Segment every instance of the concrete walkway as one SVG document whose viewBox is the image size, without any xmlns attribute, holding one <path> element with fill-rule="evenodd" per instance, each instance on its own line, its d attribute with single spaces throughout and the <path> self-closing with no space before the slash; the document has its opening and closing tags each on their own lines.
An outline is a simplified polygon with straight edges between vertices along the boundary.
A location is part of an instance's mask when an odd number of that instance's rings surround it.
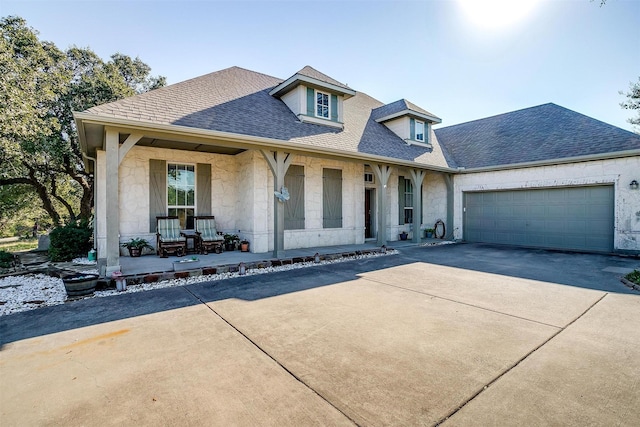
<svg viewBox="0 0 640 427">
<path fill-rule="evenodd" d="M 619 284 L 619 271 L 638 267 L 638 259 L 508 249 L 475 245 L 449 245 L 437 247 L 404 247 L 397 255 L 127 295 L 86 300 L 0 318 L 0 379 L 0 417 L 5 425 L 279 425 L 561 425 L 640 425 L 640 296 Z"/>
</svg>

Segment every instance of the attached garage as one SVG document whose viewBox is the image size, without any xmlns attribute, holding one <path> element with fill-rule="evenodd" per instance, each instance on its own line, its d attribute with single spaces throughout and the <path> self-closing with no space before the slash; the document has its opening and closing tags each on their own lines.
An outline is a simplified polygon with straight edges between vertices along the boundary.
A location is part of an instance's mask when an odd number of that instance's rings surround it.
<svg viewBox="0 0 640 427">
<path fill-rule="evenodd" d="M 614 234 L 614 185 L 588 186 L 500 191 L 472 192 L 464 192 L 463 197 L 464 203 L 463 238 L 467 241 L 547 248 L 607 252 L 613 252 Z"/>
</svg>

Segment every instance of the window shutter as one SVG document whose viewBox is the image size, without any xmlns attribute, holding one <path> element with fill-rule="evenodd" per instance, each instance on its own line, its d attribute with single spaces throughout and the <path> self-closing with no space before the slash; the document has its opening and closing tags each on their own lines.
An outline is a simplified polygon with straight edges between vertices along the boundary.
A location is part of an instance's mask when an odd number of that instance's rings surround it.
<svg viewBox="0 0 640 427">
<path fill-rule="evenodd" d="M 411 140 L 415 140 L 415 120 L 414 118 L 410 118 L 410 138 Z"/>
<path fill-rule="evenodd" d="M 289 190 L 290 198 L 285 204 L 285 216 L 284 220 L 285 230 L 301 229 L 305 229 L 304 206 L 304 167 L 297 165 L 291 165 L 286 173 L 284 181 L 285 186 Z"/>
<path fill-rule="evenodd" d="M 336 169 L 323 169 L 323 228 L 342 228 L 342 170 Z"/>
<path fill-rule="evenodd" d="M 167 213 L 167 204 L 166 200 L 167 190 L 167 186 L 166 182 L 167 176 L 167 170 L 166 161 L 162 160 L 150 159 L 149 162 L 149 231 L 155 234 L 157 222 L 155 216 L 165 216 Z"/>
<path fill-rule="evenodd" d="M 315 92 L 313 88 L 311 88 L 307 87 L 307 115 L 310 116 L 315 116 Z"/>
<path fill-rule="evenodd" d="M 332 94 L 331 95 L 331 121 L 337 122 L 338 120 L 338 100 L 336 95 Z"/>
<path fill-rule="evenodd" d="M 196 206 L 198 215 L 212 215 L 211 196 L 211 164 L 202 164 L 198 163 L 196 167 L 197 171 L 196 187 L 197 206 Z"/>
<path fill-rule="evenodd" d="M 398 185 L 398 204 L 399 210 L 398 225 L 404 225 L 404 210 L 405 206 L 404 202 L 405 198 L 405 179 L 403 176 L 399 176 Z"/>
</svg>

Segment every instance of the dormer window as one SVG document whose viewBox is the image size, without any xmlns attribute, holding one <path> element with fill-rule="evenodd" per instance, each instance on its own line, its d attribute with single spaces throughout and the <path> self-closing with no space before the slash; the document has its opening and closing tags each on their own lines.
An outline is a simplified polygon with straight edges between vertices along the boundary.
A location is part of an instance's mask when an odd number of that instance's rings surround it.
<svg viewBox="0 0 640 427">
<path fill-rule="evenodd" d="M 329 102 L 330 96 L 328 93 L 324 93 L 320 91 L 316 90 L 316 107 L 315 116 L 325 118 L 330 118 L 330 104 Z"/>
<path fill-rule="evenodd" d="M 417 141 L 424 142 L 425 140 L 425 123 L 421 121 L 417 120 L 415 120 L 415 140 Z"/>
</svg>

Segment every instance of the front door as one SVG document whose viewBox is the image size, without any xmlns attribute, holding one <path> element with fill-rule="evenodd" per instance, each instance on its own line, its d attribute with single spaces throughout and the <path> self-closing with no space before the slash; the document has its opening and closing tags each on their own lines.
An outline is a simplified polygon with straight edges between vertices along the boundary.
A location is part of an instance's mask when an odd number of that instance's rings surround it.
<svg viewBox="0 0 640 427">
<path fill-rule="evenodd" d="M 365 215 L 365 238 L 374 238 L 375 236 L 373 225 L 374 218 L 373 217 L 372 208 L 373 200 L 375 200 L 375 189 L 365 188 L 365 205 L 364 209 Z"/>
</svg>

